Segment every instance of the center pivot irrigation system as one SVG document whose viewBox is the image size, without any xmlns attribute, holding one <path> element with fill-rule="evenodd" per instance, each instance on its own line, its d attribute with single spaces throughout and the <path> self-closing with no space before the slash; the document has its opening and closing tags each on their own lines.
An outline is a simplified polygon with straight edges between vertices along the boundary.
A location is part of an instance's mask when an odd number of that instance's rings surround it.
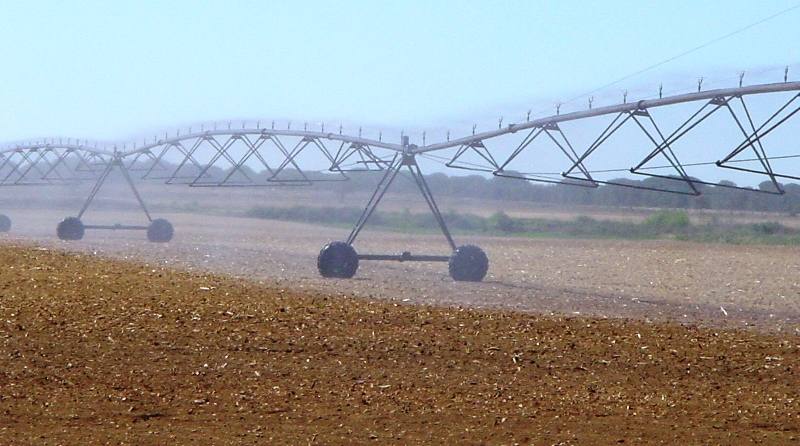
<svg viewBox="0 0 800 446">
<path fill-rule="evenodd" d="M 418 163 L 420 158 L 442 161 L 447 167 L 490 173 L 494 176 L 596 189 L 600 184 L 695 196 L 701 194 L 705 186 L 727 187 L 771 194 L 784 194 L 780 179 L 799 180 L 798 174 L 777 169 L 777 161 L 800 157 L 800 153 L 769 156 L 766 140 L 800 111 L 800 82 L 784 82 L 697 92 L 585 110 L 502 126 L 502 120 L 497 129 L 439 143 L 416 145 L 403 135 L 399 144 L 342 134 L 321 131 L 284 129 L 262 125 L 192 130 L 184 134 L 165 135 L 128 150 L 104 149 L 77 140 L 48 139 L 32 143 L 16 144 L 0 150 L 0 185 L 37 185 L 92 181 L 94 185 L 77 215 L 66 218 L 57 225 L 57 236 L 63 240 L 81 240 L 87 230 L 144 230 L 151 242 L 167 242 L 173 238 L 173 227 L 166 219 L 152 218 L 136 187 L 134 177 L 199 187 L 240 187 L 301 185 L 324 181 L 341 181 L 358 172 L 382 171 L 381 178 L 346 240 L 327 243 L 317 257 L 318 270 L 323 277 L 349 278 L 355 275 L 361 260 L 448 262 L 450 275 L 456 281 L 482 281 L 490 265 L 486 253 L 475 245 L 456 245 Z M 390 254 L 358 254 L 353 244 L 400 172 L 407 172 L 418 187 L 452 251 L 448 255 Z M 81 219 L 114 169 L 122 175 L 150 223 L 146 226 L 85 224 Z M 713 117 L 724 116 L 739 143 L 718 155 L 702 149 L 702 153 L 716 158 L 686 164 L 679 158 L 677 142 L 698 131 Z M 593 170 L 587 164 L 602 153 L 610 138 L 627 126 L 646 141 L 646 147 L 634 147 L 639 153 L 620 168 Z M 739 187 L 732 183 L 715 183 L 687 174 L 687 167 L 730 169 L 763 176 L 772 187 L 753 189 Z M 563 164 L 558 172 L 526 172 L 512 167 L 527 157 L 526 165 L 538 166 L 541 150 L 522 156 L 544 143 L 557 152 Z M 574 144 L 563 127 L 568 123 L 598 122 L 604 120 L 587 146 Z M 772 114 L 757 118 L 747 103 L 767 97 L 780 103 Z M 687 117 L 666 131 L 657 116 L 661 109 L 672 110 L 668 115 L 682 114 Z M 604 180 L 599 177 L 612 171 L 646 176 L 653 181 Z M 325 176 L 309 169 L 306 161 L 309 157 L 326 162 Z M 778 145 L 799 145 L 796 133 L 779 139 Z M 711 142 L 719 141 L 720 125 L 712 127 Z M 0 216 L 0 231 L 10 229 L 8 217 Z M 699 151 L 696 146 L 686 151 L 696 156 Z M 263 172 L 256 176 L 254 166 Z"/>
</svg>

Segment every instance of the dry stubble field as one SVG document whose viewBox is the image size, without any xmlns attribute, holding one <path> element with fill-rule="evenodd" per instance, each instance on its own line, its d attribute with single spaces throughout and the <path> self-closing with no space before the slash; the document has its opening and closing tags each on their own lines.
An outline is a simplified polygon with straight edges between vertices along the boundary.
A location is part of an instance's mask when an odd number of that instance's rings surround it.
<svg viewBox="0 0 800 446">
<path fill-rule="evenodd" d="M 446 277 L 444 265 L 366 263 L 355 280 L 321 280 L 312 261 L 321 244 L 343 230 L 267 221 L 175 214 L 176 240 L 166 245 L 147 244 L 140 233 L 88 233 L 86 241 L 68 244 L 54 240 L 53 225 L 65 212 L 19 211 L 2 252 L 0 404 L 0 444 L 350 444 L 354 443 L 579 444 L 795 444 L 800 440 L 798 258 L 797 248 L 703 245 L 665 241 L 644 242 L 476 238 L 493 259 L 488 281 L 481 284 L 455 284 Z M 368 232 L 358 247 L 365 251 L 436 248 L 436 237 Z M 130 221 L 134 216 L 97 213 L 86 221 Z M 34 242 L 42 248 L 9 247 Z"/>
<path fill-rule="evenodd" d="M 316 255 L 325 242 L 345 238 L 349 230 L 299 223 L 191 214 L 166 214 L 176 227 L 175 241 L 165 245 L 148 244 L 142 232 L 88 231 L 84 241 L 68 243 L 58 241 L 54 234 L 55 224 L 71 211 L 18 210 L 10 212 L 15 222 L 8 240 L 23 242 L 32 241 L 48 246 L 118 258 L 148 261 L 185 270 L 222 273 L 271 285 L 360 297 L 390 299 L 412 303 L 511 309 L 534 312 L 633 318 L 734 327 L 755 327 L 762 330 L 800 334 L 800 248 L 781 246 L 742 246 L 671 241 L 575 240 L 480 237 L 456 237 L 459 243 L 476 243 L 486 250 L 490 259 L 490 271 L 484 283 L 455 283 L 447 276 L 445 263 L 362 262 L 355 279 L 344 282 L 320 279 L 315 266 Z M 407 250 L 417 253 L 440 254 L 449 252 L 442 236 L 400 234 L 366 229 L 355 244 L 360 253 L 397 253 Z M 88 223 L 142 223 L 143 215 L 134 213 L 89 212 L 84 220 Z"/>
<path fill-rule="evenodd" d="M 50 250 L 7 246 L 1 251 L 0 326 L 0 444 L 592 444 L 796 444 L 800 439 L 800 348 L 797 337 L 760 334 L 754 331 L 708 329 L 627 320 L 526 315 L 522 313 L 406 305 L 268 287 L 220 276 L 190 273 Z"/>
</svg>

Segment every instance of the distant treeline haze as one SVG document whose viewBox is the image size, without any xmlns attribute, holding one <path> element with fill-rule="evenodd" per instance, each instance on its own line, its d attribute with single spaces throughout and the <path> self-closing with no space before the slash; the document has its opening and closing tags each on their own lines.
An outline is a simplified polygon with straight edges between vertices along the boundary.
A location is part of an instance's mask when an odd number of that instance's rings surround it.
<svg viewBox="0 0 800 446">
<path fill-rule="evenodd" d="M 782 184 L 786 194 L 776 196 L 765 192 L 775 192 L 772 182 L 766 181 L 749 190 L 736 190 L 721 185 L 736 186 L 732 181 L 721 181 L 718 186 L 696 184 L 702 195 L 694 196 L 617 186 L 603 185 L 596 188 L 546 184 L 500 177 L 487 177 L 479 175 L 450 176 L 440 172 L 425 176 L 436 196 L 446 196 L 500 200 L 509 200 L 562 205 L 594 205 L 601 206 L 740 210 L 800 214 L 800 184 Z M 358 193 L 370 193 L 382 176 L 383 172 L 359 172 L 346 174 L 325 172 L 307 172 L 306 178 L 330 180 L 315 184 L 311 187 L 339 194 L 343 197 Z M 248 167 L 242 169 L 247 176 L 238 171 L 228 177 L 229 170 L 213 167 L 206 172 L 203 180 L 211 182 L 227 177 L 230 182 L 265 182 L 271 177 L 267 171 L 256 172 Z M 636 186 L 666 189 L 677 191 L 690 191 L 684 182 L 661 178 L 648 178 L 641 180 L 623 178 L 610 181 Z M 397 192 L 418 193 L 416 184 L 405 172 L 395 180 L 391 190 Z M 303 178 L 296 170 L 287 169 L 276 179 L 281 180 L 297 180 Z M 179 176 L 189 177 L 197 173 L 192 166 L 185 166 Z M 173 170 L 175 165 L 166 165 L 155 172 L 162 177 Z M 138 173 L 145 170 L 150 166 L 140 165 L 135 169 Z"/>
<path fill-rule="evenodd" d="M 726 187 L 695 184 L 702 195 L 695 196 L 608 185 L 590 188 L 567 185 L 553 185 L 500 177 L 487 178 L 479 175 L 463 176 L 449 176 L 442 173 L 435 173 L 425 177 L 436 195 L 519 201 L 564 205 L 590 205 L 620 207 L 643 207 L 666 208 L 740 210 L 800 214 L 800 184 L 783 184 L 785 195 L 766 194 L 775 190 L 771 182 L 767 181 L 761 183 L 757 188 L 746 191 Z M 345 194 L 372 189 L 376 181 L 376 174 L 366 174 L 350 175 L 352 181 L 330 184 L 325 188 Z M 612 181 L 638 186 L 684 191 L 689 190 L 685 183 L 668 179 L 648 178 L 643 180 L 617 179 Z M 392 190 L 416 192 L 416 185 L 411 181 L 397 179 Z M 722 185 L 735 186 L 734 182 L 724 181 Z"/>
</svg>

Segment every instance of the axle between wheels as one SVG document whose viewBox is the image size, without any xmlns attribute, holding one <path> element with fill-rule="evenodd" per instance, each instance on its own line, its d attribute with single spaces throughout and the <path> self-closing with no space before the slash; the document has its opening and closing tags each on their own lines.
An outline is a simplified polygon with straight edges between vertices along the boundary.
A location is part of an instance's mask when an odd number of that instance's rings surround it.
<svg viewBox="0 0 800 446">
<path fill-rule="evenodd" d="M 318 255 L 317 262 L 318 271 L 325 278 L 353 278 L 359 266 L 359 260 L 387 260 L 404 262 L 405 261 L 437 261 L 448 262 L 449 275 L 456 281 L 465 281 L 478 282 L 482 281 L 488 270 L 489 261 L 487 256 L 481 248 L 473 245 L 464 245 L 456 248 L 450 256 L 415 256 L 407 252 L 397 255 L 359 255 L 351 244 L 341 241 L 334 241 L 324 246 Z"/>
<path fill-rule="evenodd" d="M 145 226 L 125 225 L 86 225 L 77 217 L 67 217 L 58 224 L 56 232 L 59 239 L 64 240 L 80 240 L 84 237 L 86 229 L 126 230 L 145 230 L 149 241 L 157 243 L 162 243 L 169 242 L 173 237 L 174 233 L 174 229 L 171 223 L 165 219 L 160 218 L 152 220 L 149 225 Z"/>
</svg>

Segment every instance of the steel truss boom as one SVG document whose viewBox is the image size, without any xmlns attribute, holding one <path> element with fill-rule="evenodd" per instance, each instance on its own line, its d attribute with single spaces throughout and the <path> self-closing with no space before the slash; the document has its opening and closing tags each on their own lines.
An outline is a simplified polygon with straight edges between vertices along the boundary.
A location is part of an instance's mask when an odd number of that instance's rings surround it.
<svg viewBox="0 0 800 446">
<path fill-rule="evenodd" d="M 169 136 L 141 146 L 123 153 L 124 157 L 146 152 L 164 145 L 173 144 L 192 139 L 207 137 L 238 135 L 255 135 L 295 137 L 317 139 L 321 139 L 381 148 L 401 152 L 403 149 L 402 145 L 377 140 L 334 133 L 301 130 L 260 128 L 256 128 L 226 129 L 203 130 L 170 137 Z"/>
<path fill-rule="evenodd" d="M 205 138 L 238 136 L 273 137 L 293 137 L 316 141 L 328 141 L 349 144 L 353 147 L 377 148 L 397 152 L 409 151 L 418 154 L 432 152 L 455 147 L 478 147 L 485 141 L 501 136 L 538 128 L 556 128 L 557 124 L 605 115 L 634 113 L 645 110 L 672 105 L 720 98 L 741 97 L 768 93 L 800 91 L 800 82 L 785 82 L 732 88 L 711 90 L 620 104 L 541 118 L 522 123 L 513 123 L 499 129 L 475 134 L 440 143 L 404 146 L 400 144 L 330 132 L 268 128 L 217 128 L 165 136 L 129 150 L 116 150 L 100 149 L 87 143 L 73 142 L 51 139 L 44 142 L 17 144 L 0 149 L 0 157 L 12 153 L 31 152 L 41 150 L 77 151 L 99 157 L 109 157 L 118 156 L 123 159 L 151 154 L 153 150 L 167 146 L 179 145 L 186 141 Z M 370 161 L 385 168 L 388 160 L 375 158 Z M 135 144 L 124 144 L 129 148 Z"/>
<path fill-rule="evenodd" d="M 49 144 L 40 144 L 22 145 L 0 151 L 0 186 L 62 184 L 96 179 L 113 157 L 110 153 L 104 151 L 91 149 L 84 146 L 73 144 Z"/>
<path fill-rule="evenodd" d="M 626 113 L 678 104 L 712 99 L 717 97 L 744 96 L 760 94 L 781 92 L 800 91 L 800 82 L 785 82 L 732 88 L 711 90 L 627 103 L 546 117 L 533 120 L 523 123 L 514 123 L 500 129 L 484 132 L 445 142 L 421 146 L 414 149 L 414 153 L 424 153 L 470 144 L 504 135 L 548 125 L 606 115 L 621 113 Z"/>
<path fill-rule="evenodd" d="M 187 184 L 191 186 L 241 186 L 305 184 L 332 179 L 312 178 L 299 160 L 304 153 L 313 151 L 322 154 L 327 164 L 322 171 L 339 174 L 338 180 L 346 180 L 346 172 L 370 170 L 383 170 L 389 166 L 387 153 L 397 153 L 403 150 L 400 144 L 330 132 L 266 128 L 229 128 L 223 129 L 212 129 L 165 136 L 130 150 L 105 150 L 71 140 L 53 139 L 42 142 L 18 144 L 0 150 L 0 185 L 42 184 L 56 182 L 46 174 L 53 173 L 52 163 L 62 164 L 64 158 L 78 158 L 81 164 L 87 164 L 90 159 L 103 160 L 93 171 L 98 176 L 112 159 L 118 159 L 131 172 L 140 171 L 142 178 L 164 180 L 169 184 Z M 267 184 L 256 184 L 246 171 L 248 163 L 253 163 L 269 173 Z M 227 175 L 221 178 L 212 178 L 209 172 L 212 168 L 228 169 Z M 278 158 L 273 165 L 267 161 L 267 151 Z M 177 167 L 168 165 L 169 157 L 178 161 Z M 74 162 L 59 167 L 77 169 Z M 246 151 L 240 157 L 236 154 L 243 145 Z M 204 152 L 213 154 L 210 158 L 202 158 Z M 236 181 L 236 175 L 243 177 L 246 181 Z M 12 169 L 9 173 L 2 169 L 7 166 Z M 25 183 L 22 179 L 39 181 Z"/>
<path fill-rule="evenodd" d="M 787 82 L 711 90 L 627 103 L 540 118 L 438 143 L 414 146 L 405 135 L 396 143 L 331 132 L 253 127 L 204 129 L 159 137 L 137 146 L 125 144 L 122 150 L 99 149 L 73 139 L 13 145 L 0 150 L 0 185 L 55 184 L 71 181 L 94 181 L 94 185 L 77 217 L 68 217 L 58 225 L 57 235 L 64 240 L 81 240 L 86 229 L 109 229 L 146 230 L 149 241 L 170 242 L 174 232 L 169 221 L 151 217 L 130 173 L 141 172 L 141 178 L 204 187 L 297 185 L 325 181 L 347 180 L 350 172 L 379 171 L 383 173 L 361 215 L 345 241 L 332 242 L 323 247 L 317 260 L 318 271 L 325 277 L 353 277 L 360 261 L 447 261 L 451 277 L 460 281 L 482 281 L 488 269 L 488 256 L 477 246 L 456 244 L 417 162 L 421 157 L 443 161 L 446 166 L 524 180 L 595 188 L 603 184 L 687 195 L 700 195 L 704 185 L 742 189 L 736 185 L 711 183 L 690 175 L 686 167 L 699 166 L 728 169 L 766 176 L 772 187 L 754 191 L 779 194 L 784 192 L 780 179 L 800 180 L 800 173 L 780 172 L 772 162 L 796 156 L 769 156 L 765 138 L 800 112 L 800 82 Z M 357 254 L 353 245 L 396 177 L 402 173 L 416 183 L 451 251 L 449 255 L 375 254 Z M 84 225 L 81 219 L 114 169 L 119 170 L 148 221 L 149 225 Z M 715 160 L 689 163 L 682 162 L 675 144 L 713 116 L 724 116 L 735 124 L 734 131 L 742 136 L 742 142 Z M 586 163 L 623 126 L 631 127 L 646 140 L 642 158 L 622 169 L 591 170 Z M 554 148 L 568 163 L 560 172 L 521 172 L 511 166 L 520 162 L 522 153 L 542 142 Z M 588 146 L 578 147 L 561 124 L 609 115 L 613 119 Z M 746 97 L 784 92 L 794 95 L 766 119 L 757 122 L 747 104 Z M 652 114 L 655 109 L 693 102 L 701 106 L 676 128 L 668 129 Z M 505 136 L 520 132 L 522 140 L 502 156 L 491 146 Z M 597 175 L 619 172 L 648 177 L 653 181 L 601 180 Z M 322 162 L 324 175 L 314 175 L 305 160 L 309 153 Z M 451 157 L 441 157 L 432 152 L 456 149 Z M 10 226 L 0 218 L 0 231 Z"/>
<path fill-rule="evenodd" d="M 781 195 L 784 191 L 779 179 L 800 179 L 798 175 L 777 171 L 772 164 L 773 160 L 786 159 L 792 156 L 770 156 L 765 147 L 764 138 L 800 111 L 800 82 L 784 83 L 706 91 L 595 109 L 544 118 L 439 144 L 414 149 L 413 153 L 423 156 L 433 156 L 428 153 L 456 147 L 455 153 L 444 164 L 449 167 L 491 173 L 496 176 L 520 179 L 537 182 L 589 187 L 597 187 L 601 184 L 686 195 L 702 195 L 701 186 L 708 185 Z M 745 140 L 723 157 L 703 162 L 683 163 L 674 145 L 712 116 L 720 115 L 729 117 Z M 625 168 L 592 170 L 584 163 L 613 135 L 625 125 L 632 126 L 653 147 L 646 150 L 642 158 Z M 511 168 L 511 164 L 537 140 L 548 142 L 559 149 L 570 163 L 560 172 L 526 172 Z M 766 176 L 771 184 L 770 188 L 746 188 L 727 183 L 717 184 L 691 176 L 685 168 L 702 165 L 736 170 Z M 579 121 L 609 115 L 614 118 L 589 146 L 579 153 L 560 125 L 572 121 Z M 749 96 L 782 92 L 795 93 L 764 122 L 756 123 L 745 99 Z M 676 128 L 667 132 L 653 115 L 653 109 L 678 104 L 689 104 L 699 102 L 701 107 Z M 525 138 L 502 161 L 490 147 L 493 140 L 521 131 Z M 600 180 L 593 174 L 621 172 L 648 177 L 659 181 L 641 182 Z M 750 158 L 739 156 L 746 151 Z M 470 156 L 478 161 L 466 161 Z M 668 173 L 657 173 L 668 168 Z"/>
</svg>

